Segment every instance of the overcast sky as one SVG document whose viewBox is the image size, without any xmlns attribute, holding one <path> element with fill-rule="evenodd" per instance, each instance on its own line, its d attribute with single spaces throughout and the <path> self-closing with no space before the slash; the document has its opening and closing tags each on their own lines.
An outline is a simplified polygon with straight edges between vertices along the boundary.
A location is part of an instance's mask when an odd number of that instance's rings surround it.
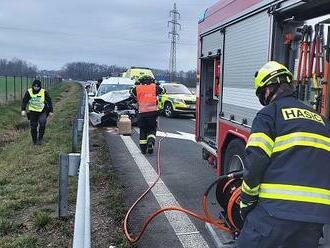
<svg viewBox="0 0 330 248">
<path fill-rule="evenodd" d="M 35 64 L 41 69 L 60 69 L 66 62 L 82 61 L 106 64 L 115 64 L 123 66 L 145 66 L 162 69 L 168 69 L 170 44 L 169 44 L 167 23 L 169 19 L 169 12 L 175 2 L 171 0 L 41 0 L 0 0 L 0 58 L 19 58 Z M 216 0 L 176 0 L 177 7 L 181 14 L 182 29 L 177 47 L 177 70 L 183 70 L 196 69 L 196 55 L 197 27 L 198 17 L 201 12 L 216 2 Z"/>
</svg>

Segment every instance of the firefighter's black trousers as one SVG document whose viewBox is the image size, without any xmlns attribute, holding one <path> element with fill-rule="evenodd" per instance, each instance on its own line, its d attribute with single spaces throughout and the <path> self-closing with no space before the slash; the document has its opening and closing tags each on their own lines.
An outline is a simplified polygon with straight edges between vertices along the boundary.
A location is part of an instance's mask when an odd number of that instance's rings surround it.
<svg viewBox="0 0 330 248">
<path fill-rule="evenodd" d="M 42 141 L 45 131 L 46 124 L 47 120 L 47 114 L 45 111 L 41 112 L 37 112 L 31 111 L 30 113 L 29 111 L 29 115 L 31 130 L 31 134 L 33 143 L 36 144 L 38 140 L 39 141 Z M 39 129 L 38 127 L 39 125 Z"/>
<path fill-rule="evenodd" d="M 146 152 L 148 143 L 149 144 L 155 144 L 156 135 L 157 125 L 157 115 L 153 115 L 155 116 L 143 117 L 139 117 L 138 122 L 138 126 L 140 129 L 140 140 L 139 142 L 141 151 L 144 153 Z"/>
<path fill-rule="evenodd" d="M 309 223 L 280 219 L 270 216 L 262 206 L 257 205 L 247 216 L 242 230 L 238 239 L 238 247 L 241 248 L 317 248 L 322 232 L 323 225 L 316 223 Z"/>
</svg>

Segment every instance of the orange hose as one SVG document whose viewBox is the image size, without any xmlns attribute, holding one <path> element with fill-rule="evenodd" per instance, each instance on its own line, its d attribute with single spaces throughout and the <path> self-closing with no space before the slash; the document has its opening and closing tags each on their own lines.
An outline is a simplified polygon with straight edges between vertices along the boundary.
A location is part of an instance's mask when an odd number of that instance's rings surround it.
<svg viewBox="0 0 330 248">
<path fill-rule="evenodd" d="M 232 214 L 233 213 L 232 210 L 234 206 L 237 202 L 237 200 L 240 196 L 241 191 L 240 188 L 237 188 L 234 192 L 230 198 L 229 202 L 227 207 L 228 219 L 231 225 L 238 231 L 239 229 L 240 228 L 236 227 Z"/>
<path fill-rule="evenodd" d="M 230 186 L 233 181 L 237 179 L 231 178 L 233 179 L 228 180 L 228 182 L 226 182 L 225 186 L 223 188 L 223 193 L 224 193 L 227 187 Z"/>
<path fill-rule="evenodd" d="M 216 219 L 209 214 L 207 204 L 207 198 L 205 194 L 203 195 L 202 202 L 202 207 L 204 211 L 205 216 L 202 216 L 191 211 L 186 209 L 180 208 L 174 206 L 172 207 L 162 208 L 155 211 L 147 217 L 139 233 L 135 236 L 130 234 L 128 230 L 128 223 L 129 217 L 131 213 L 138 203 L 146 196 L 149 191 L 153 188 L 160 178 L 161 173 L 160 166 L 160 156 L 161 144 L 163 140 L 168 136 L 166 135 L 158 141 L 157 162 L 157 177 L 155 181 L 148 188 L 133 204 L 129 209 L 125 216 L 124 221 L 124 233 L 129 242 L 134 243 L 138 242 L 143 235 L 146 229 L 149 224 L 155 217 L 164 212 L 172 211 L 176 211 L 184 213 L 201 221 L 209 223 L 213 225 L 217 228 L 226 232 L 233 233 L 233 230 L 225 226 L 223 221 Z"/>
</svg>

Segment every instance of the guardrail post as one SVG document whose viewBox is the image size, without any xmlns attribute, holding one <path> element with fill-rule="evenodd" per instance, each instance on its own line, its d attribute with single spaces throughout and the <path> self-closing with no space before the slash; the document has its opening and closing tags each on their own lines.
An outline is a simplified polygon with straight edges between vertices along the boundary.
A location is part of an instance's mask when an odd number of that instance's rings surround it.
<svg viewBox="0 0 330 248">
<path fill-rule="evenodd" d="M 85 107 L 83 104 L 80 109 L 80 116 L 83 117 L 84 117 Z M 87 105 L 87 107 L 88 107 L 88 106 Z"/>
<path fill-rule="evenodd" d="M 13 80 L 14 82 L 13 86 L 14 92 L 14 102 L 16 99 L 16 76 L 13 76 Z"/>
<path fill-rule="evenodd" d="M 66 154 L 61 154 L 59 160 L 59 187 L 58 208 L 58 217 L 62 218 L 63 217 L 67 217 L 68 215 L 68 182 L 69 162 L 69 156 Z"/>
<path fill-rule="evenodd" d="M 20 76 L 20 100 L 24 99 L 23 98 L 23 78 L 24 77 Z"/>
<path fill-rule="evenodd" d="M 77 131 L 82 132 L 83 130 L 84 123 L 84 119 L 77 119 Z"/>
<path fill-rule="evenodd" d="M 72 152 L 75 153 L 77 152 L 78 146 L 78 130 L 77 119 L 74 119 L 72 122 Z"/>
<path fill-rule="evenodd" d="M 68 175 L 71 176 L 78 176 L 80 163 L 81 157 L 80 158 L 80 153 L 70 153 L 68 154 L 69 158 L 69 164 Z"/>
<path fill-rule="evenodd" d="M 8 78 L 9 77 L 5 76 L 5 85 L 6 99 L 6 105 L 8 102 Z"/>
</svg>

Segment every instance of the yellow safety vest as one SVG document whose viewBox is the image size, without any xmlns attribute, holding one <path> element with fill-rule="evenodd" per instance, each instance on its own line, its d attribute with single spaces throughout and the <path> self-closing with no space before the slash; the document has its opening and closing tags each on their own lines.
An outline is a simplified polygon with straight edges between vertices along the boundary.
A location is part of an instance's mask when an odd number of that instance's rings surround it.
<svg viewBox="0 0 330 248">
<path fill-rule="evenodd" d="M 43 108 L 44 110 L 45 102 L 45 91 L 46 90 L 42 89 L 36 94 L 34 94 L 32 89 L 30 88 L 28 91 L 30 95 L 31 98 L 28 105 L 28 109 L 29 111 L 42 112 Z"/>
</svg>

